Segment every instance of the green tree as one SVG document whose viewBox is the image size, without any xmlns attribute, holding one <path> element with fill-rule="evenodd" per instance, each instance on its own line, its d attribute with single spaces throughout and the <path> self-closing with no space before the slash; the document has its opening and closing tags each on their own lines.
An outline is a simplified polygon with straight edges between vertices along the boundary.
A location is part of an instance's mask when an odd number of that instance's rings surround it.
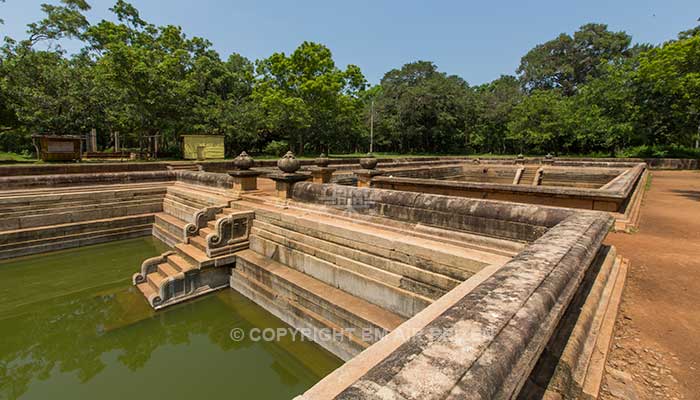
<svg viewBox="0 0 700 400">
<path fill-rule="evenodd" d="M 480 148 L 481 152 L 505 153 L 512 149 L 508 149 L 508 126 L 513 108 L 523 100 L 524 94 L 521 90 L 519 82 L 515 76 L 505 75 L 489 83 L 477 87 L 478 110 L 477 108 L 478 121 L 476 127 L 476 135 L 479 139 Z"/>
<path fill-rule="evenodd" d="M 476 98 L 473 91 L 463 79 L 440 72 L 433 63 L 426 61 L 418 61 L 413 63 L 406 64 L 400 69 L 395 69 L 386 73 L 381 81 L 381 91 L 375 104 L 377 120 L 378 143 L 390 143 L 390 150 L 402 152 L 457 152 L 478 143 L 472 143 L 476 114 Z"/>
<path fill-rule="evenodd" d="M 584 152 L 597 151 L 604 151 L 613 156 L 624 147 L 631 145 L 638 139 L 635 135 L 635 120 L 638 110 L 633 79 L 636 72 L 636 63 L 632 60 L 622 60 L 618 63 L 607 64 L 601 68 L 602 75 L 582 87 L 576 97 L 572 100 L 573 106 L 573 115 L 575 123 L 572 127 L 572 131 L 579 146 L 579 150 Z"/>
<path fill-rule="evenodd" d="M 361 131 L 361 110 L 362 104 L 359 97 L 365 86 L 365 80 L 358 66 L 350 65 L 344 70 L 337 68 L 333 60 L 331 51 L 323 45 L 305 41 L 292 54 L 276 53 L 269 57 L 256 63 L 256 71 L 259 77 L 253 91 L 253 98 L 260 110 L 262 118 L 261 125 L 266 140 L 286 140 L 299 155 L 304 154 L 305 150 L 329 151 L 332 144 L 335 151 L 347 150 L 352 143 L 357 141 Z"/>
<path fill-rule="evenodd" d="M 571 122 L 571 100 L 557 91 L 545 90 L 538 90 L 533 92 L 513 109 L 510 122 L 508 124 L 509 133 L 508 138 L 514 142 L 514 146 L 520 153 L 532 152 L 542 154 L 550 151 L 556 155 L 569 152 L 574 144 L 573 136 L 570 132 Z"/>
<path fill-rule="evenodd" d="M 646 136 L 649 144 L 676 144 L 688 146 L 696 145 L 700 135 L 700 36 L 695 36 L 669 42 L 660 47 L 641 54 L 639 61 L 639 67 L 635 82 L 638 88 L 638 102 L 642 105 L 639 126 Z"/>
<path fill-rule="evenodd" d="M 519 75 L 524 88 L 528 91 L 543 89 L 559 89 L 567 96 L 574 95 L 579 86 L 600 74 L 600 66 L 603 61 L 624 57 L 630 54 L 631 37 L 624 32 L 612 32 L 607 29 L 607 25 L 590 23 L 580 27 L 572 36 L 562 33 L 555 39 L 536 46 L 523 57 L 517 71 Z"/>
</svg>

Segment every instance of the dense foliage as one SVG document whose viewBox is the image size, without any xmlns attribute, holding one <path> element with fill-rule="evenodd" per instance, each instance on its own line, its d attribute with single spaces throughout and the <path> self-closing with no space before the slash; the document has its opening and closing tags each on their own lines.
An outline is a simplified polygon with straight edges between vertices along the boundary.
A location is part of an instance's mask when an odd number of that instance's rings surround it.
<svg viewBox="0 0 700 400">
<path fill-rule="evenodd" d="M 144 20 L 131 4 L 120 0 L 111 8 L 115 18 L 90 25 L 83 13 L 91 8 L 85 0 L 63 0 L 56 4 L 42 4 L 46 18 L 28 25 L 27 38 L 18 40 L 7 37 L 0 51 L 0 151 L 30 152 L 30 134 L 83 134 L 96 128 L 101 149 L 111 149 L 118 134 L 123 147 L 141 147 L 147 137 L 157 137 L 164 154 L 177 156 L 180 135 L 197 133 L 225 135 L 229 157 L 241 150 L 278 154 L 290 149 L 302 154 L 368 151 L 372 122 L 374 151 L 410 153 L 553 153 L 637 156 L 700 156 L 697 149 L 700 132 L 700 26 L 680 33 L 677 38 L 657 47 L 635 44 L 627 33 L 610 31 L 605 24 L 585 24 L 571 35 L 565 33 L 528 51 L 514 76 L 506 75 L 486 84 L 472 87 L 460 77 L 443 73 L 430 61 L 413 62 L 387 72 L 378 85 L 369 87 L 359 67 L 351 64 L 342 69 L 335 64 L 330 50 L 320 43 L 303 42 L 292 54 L 277 53 L 254 62 L 236 53 L 223 59 L 206 39 L 186 36 L 179 26 L 156 26 Z M 84 44 L 77 54 L 67 54 L 60 45 L 67 38 Z"/>
</svg>

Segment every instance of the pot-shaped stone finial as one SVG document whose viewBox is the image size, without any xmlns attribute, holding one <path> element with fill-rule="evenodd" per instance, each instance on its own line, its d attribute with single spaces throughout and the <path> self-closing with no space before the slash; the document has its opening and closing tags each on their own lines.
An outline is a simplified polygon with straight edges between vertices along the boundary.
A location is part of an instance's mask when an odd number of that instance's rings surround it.
<svg viewBox="0 0 700 400">
<path fill-rule="evenodd" d="M 378 161 L 373 155 L 372 153 L 367 153 L 366 157 L 360 159 L 360 166 L 364 169 L 368 170 L 372 170 L 376 168 Z"/>
<path fill-rule="evenodd" d="M 517 155 L 517 159 L 521 160 L 524 159 L 524 155 L 521 153 Z"/>
<path fill-rule="evenodd" d="M 549 160 L 553 159 L 553 155 L 550 153 L 549 153 L 544 157 L 548 160 Z"/>
<path fill-rule="evenodd" d="M 254 162 L 254 161 L 244 150 L 242 153 L 233 160 L 234 166 L 239 170 L 248 170 L 253 166 Z"/>
<path fill-rule="evenodd" d="M 330 160 L 326 157 L 325 153 L 321 153 L 321 155 L 317 158 L 315 160 L 315 165 L 319 167 L 327 167 L 329 164 Z"/>
<path fill-rule="evenodd" d="M 279 169 L 286 173 L 293 173 L 299 170 L 300 166 L 299 160 L 297 160 L 292 152 L 288 151 L 282 158 L 278 160 L 277 165 Z"/>
</svg>

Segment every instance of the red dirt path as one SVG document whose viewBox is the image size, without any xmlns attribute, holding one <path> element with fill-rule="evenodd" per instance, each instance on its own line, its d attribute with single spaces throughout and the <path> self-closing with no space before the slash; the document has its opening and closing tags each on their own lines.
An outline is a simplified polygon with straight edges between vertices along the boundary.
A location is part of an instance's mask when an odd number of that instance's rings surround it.
<svg viewBox="0 0 700 400">
<path fill-rule="evenodd" d="M 633 234 L 614 233 L 608 236 L 607 242 L 616 246 L 619 253 L 632 261 L 616 327 L 616 332 L 608 362 L 603 398 L 623 398 L 657 399 L 670 398 L 700 399 L 700 171 L 655 171 L 652 175 L 652 183 L 643 203 L 639 231 Z M 619 385 L 614 381 L 621 376 L 630 378 L 635 384 Z"/>
</svg>

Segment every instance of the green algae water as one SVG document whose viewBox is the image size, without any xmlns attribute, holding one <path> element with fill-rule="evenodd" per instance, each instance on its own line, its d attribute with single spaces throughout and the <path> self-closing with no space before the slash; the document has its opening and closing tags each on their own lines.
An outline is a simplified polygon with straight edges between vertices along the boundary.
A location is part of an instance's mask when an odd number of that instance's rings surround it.
<svg viewBox="0 0 700 400">
<path fill-rule="evenodd" d="M 284 323 L 234 291 L 228 289 L 158 312 L 152 311 L 140 293 L 131 286 L 130 278 L 144 259 L 159 254 L 167 249 L 154 238 L 141 238 L 15 259 L 0 263 L 0 399 L 144 399 L 149 398 L 190 399 L 194 398 L 289 399 L 303 392 L 340 365 L 341 361 L 315 344 L 285 336 L 280 341 L 233 340 L 230 333 L 235 329 L 247 332 L 269 328 L 289 328 Z"/>
</svg>

